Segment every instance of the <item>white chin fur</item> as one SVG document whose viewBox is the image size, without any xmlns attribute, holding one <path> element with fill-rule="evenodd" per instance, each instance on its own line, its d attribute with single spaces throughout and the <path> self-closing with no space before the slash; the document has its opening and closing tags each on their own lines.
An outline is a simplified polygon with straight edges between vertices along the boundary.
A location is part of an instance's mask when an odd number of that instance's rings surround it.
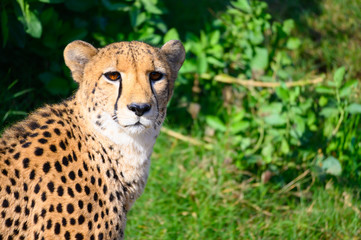
<svg viewBox="0 0 361 240">
<path fill-rule="evenodd" d="M 116 120 L 114 120 L 110 114 L 102 114 L 101 123 L 101 127 L 94 123 L 97 121 L 94 118 L 92 121 L 95 128 L 98 132 L 105 136 L 115 144 L 120 145 L 128 149 L 134 149 L 132 156 L 128 155 L 128 160 L 129 164 L 134 165 L 142 164 L 148 159 L 152 152 L 153 146 L 155 142 L 155 139 L 159 132 L 159 128 L 154 129 L 152 121 L 143 117 L 139 120 L 141 124 L 131 125 L 136 123 L 137 121 L 130 122 L 126 122 L 125 127 L 122 127 L 119 123 L 123 123 L 125 122 L 118 118 L 119 124 Z"/>
</svg>

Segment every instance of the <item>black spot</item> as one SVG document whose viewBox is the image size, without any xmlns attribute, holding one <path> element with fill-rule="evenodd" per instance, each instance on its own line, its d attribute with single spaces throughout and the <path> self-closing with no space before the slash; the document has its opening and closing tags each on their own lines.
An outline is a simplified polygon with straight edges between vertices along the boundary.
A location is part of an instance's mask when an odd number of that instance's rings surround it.
<svg viewBox="0 0 361 240">
<path fill-rule="evenodd" d="M 11 227 L 13 222 L 14 221 L 10 218 L 7 218 L 5 222 L 5 224 L 7 227 Z"/>
<path fill-rule="evenodd" d="M 88 229 L 91 230 L 92 228 L 92 222 L 90 220 L 88 223 Z"/>
<path fill-rule="evenodd" d="M 53 182 L 49 182 L 47 185 L 48 188 L 51 193 L 54 192 L 54 183 Z"/>
<path fill-rule="evenodd" d="M 71 180 L 74 180 L 76 176 L 75 175 L 74 171 L 70 171 L 68 175 Z"/>
<path fill-rule="evenodd" d="M 23 144 L 22 147 L 24 148 L 28 148 L 31 144 L 31 142 L 27 142 Z"/>
<path fill-rule="evenodd" d="M 18 160 L 20 156 L 20 155 L 19 151 L 18 153 L 17 153 L 12 157 L 16 160 Z"/>
<path fill-rule="evenodd" d="M 88 171 L 88 166 L 85 162 L 84 160 L 83 163 L 83 167 L 85 171 Z"/>
<path fill-rule="evenodd" d="M 36 213 L 34 216 L 34 223 L 36 224 L 38 221 L 38 215 Z"/>
<path fill-rule="evenodd" d="M 29 136 L 33 138 L 36 137 L 40 134 L 36 133 L 34 133 Z"/>
<path fill-rule="evenodd" d="M 48 129 L 48 125 L 44 125 L 39 128 L 42 130 Z"/>
<path fill-rule="evenodd" d="M 71 139 L 72 137 L 72 136 L 70 132 L 70 131 L 67 130 L 66 133 L 68 138 Z"/>
<path fill-rule="evenodd" d="M 63 121 L 59 120 L 60 121 L 56 122 L 62 126 L 66 126 L 65 125 Z"/>
<path fill-rule="evenodd" d="M 82 188 L 78 182 L 75 186 L 77 192 L 81 193 L 82 189 Z"/>
<path fill-rule="evenodd" d="M 54 133 L 56 133 L 59 137 L 61 134 L 61 133 L 59 129 L 58 128 L 54 128 Z"/>
<path fill-rule="evenodd" d="M 86 194 L 89 195 L 90 193 L 90 188 L 87 186 L 85 186 L 84 189 Z"/>
<path fill-rule="evenodd" d="M 65 176 L 61 176 L 61 181 L 64 183 L 66 183 L 66 177 Z"/>
<path fill-rule="evenodd" d="M 26 231 L 27 229 L 27 222 L 24 222 L 22 229 L 22 230 Z"/>
<path fill-rule="evenodd" d="M 74 151 L 72 151 L 73 155 L 74 162 L 75 161 L 77 161 L 77 157 Z"/>
<path fill-rule="evenodd" d="M 108 189 L 106 185 L 104 185 L 103 188 L 103 193 L 106 194 L 107 193 L 107 189 Z"/>
<path fill-rule="evenodd" d="M 62 196 L 64 194 L 64 190 L 62 186 L 59 186 L 57 190 L 58 196 Z"/>
<path fill-rule="evenodd" d="M 76 220 L 73 218 L 70 219 L 70 224 L 73 225 L 77 224 L 76 223 Z"/>
<path fill-rule="evenodd" d="M 82 200 L 79 200 L 78 203 L 79 208 L 82 209 L 83 209 L 84 203 Z"/>
<path fill-rule="evenodd" d="M 59 161 L 56 161 L 54 165 L 55 167 L 58 172 L 62 172 L 62 167 Z"/>
<path fill-rule="evenodd" d="M 35 177 L 35 170 L 32 170 L 29 176 L 29 177 L 32 181 Z"/>
<path fill-rule="evenodd" d="M 28 127 L 32 130 L 36 130 L 35 129 L 40 127 L 40 125 L 35 121 L 30 122 L 28 123 Z"/>
<path fill-rule="evenodd" d="M 51 133 L 47 131 L 44 131 L 43 134 L 44 137 L 50 138 L 51 137 Z"/>
<path fill-rule="evenodd" d="M 60 234 L 60 229 L 61 227 L 59 223 L 56 223 L 54 228 L 54 232 L 56 235 Z"/>
<path fill-rule="evenodd" d="M 68 204 L 67 207 L 67 212 L 70 214 L 74 212 L 74 206 L 72 204 Z"/>
<path fill-rule="evenodd" d="M 50 218 L 47 222 L 47 224 L 46 228 L 49 229 L 52 227 L 52 221 Z"/>
<path fill-rule="evenodd" d="M 41 156 L 43 153 L 43 149 L 38 147 L 34 150 L 36 151 L 34 152 L 36 156 Z"/>
<path fill-rule="evenodd" d="M 98 238 L 99 240 L 103 240 L 103 233 L 99 233 Z"/>
<path fill-rule="evenodd" d="M 50 147 L 49 147 L 51 151 L 55 153 L 57 150 L 56 146 L 52 144 L 51 143 Z"/>
<path fill-rule="evenodd" d="M 68 166 L 68 161 L 67 157 L 64 156 L 62 159 L 62 161 L 63 165 Z"/>
<path fill-rule="evenodd" d="M 21 212 L 21 208 L 20 205 L 17 205 L 15 208 L 15 212 L 20 213 Z"/>
<path fill-rule="evenodd" d="M 52 203 L 49 208 L 49 212 L 54 212 L 54 207 Z"/>
<path fill-rule="evenodd" d="M 16 184 L 16 182 L 14 178 L 10 178 L 10 181 L 13 186 L 17 185 Z"/>
<path fill-rule="evenodd" d="M 64 235 L 64 236 L 66 240 L 70 240 L 71 238 L 70 239 L 70 235 L 69 231 L 66 231 Z"/>
<path fill-rule="evenodd" d="M 48 142 L 49 141 L 43 138 L 40 138 L 38 141 L 39 143 L 44 144 Z"/>
<path fill-rule="evenodd" d="M 109 201 L 112 202 L 114 199 L 114 195 L 111 193 L 109 197 Z"/>
<path fill-rule="evenodd" d="M 17 191 L 15 191 L 14 194 L 15 199 L 19 199 L 19 192 Z"/>
<path fill-rule="evenodd" d="M 47 192 L 43 192 L 41 198 L 43 202 L 45 202 L 47 198 L 46 193 Z"/>
<path fill-rule="evenodd" d="M 2 204 L 2 207 L 6 208 L 9 207 L 9 203 L 8 200 L 5 199 Z"/>
<path fill-rule="evenodd" d="M 55 120 L 51 119 L 50 119 L 46 121 L 47 124 L 51 124 L 55 122 Z"/>
<path fill-rule="evenodd" d="M 23 168 L 28 168 L 29 166 L 29 158 L 25 158 L 24 160 L 23 158 Z"/>
<path fill-rule="evenodd" d="M 80 152 L 82 147 L 82 146 L 81 142 L 78 142 L 78 148 Z"/>
<path fill-rule="evenodd" d="M 62 205 L 59 203 L 56 208 L 56 210 L 60 213 L 62 213 Z"/>
<path fill-rule="evenodd" d="M 66 147 L 63 141 L 61 140 L 59 144 L 60 147 L 64 150 L 66 150 Z"/>
<path fill-rule="evenodd" d="M 68 192 L 69 196 L 74 197 L 74 193 L 72 189 L 69 187 L 68 188 Z"/>
<path fill-rule="evenodd" d="M 76 240 L 83 240 L 84 238 L 83 234 L 79 233 L 78 232 L 75 236 Z"/>
<path fill-rule="evenodd" d="M 49 162 L 45 162 L 47 163 L 43 164 L 43 169 L 44 173 L 48 173 L 49 172 L 51 167 Z"/>
<path fill-rule="evenodd" d="M 47 118 L 45 117 L 50 117 L 50 114 L 46 112 L 42 112 L 41 115 L 42 117 Z"/>
<path fill-rule="evenodd" d="M 40 188 L 39 184 L 36 184 L 34 188 L 34 193 L 37 193 L 35 194 L 39 193 L 40 189 Z"/>
</svg>

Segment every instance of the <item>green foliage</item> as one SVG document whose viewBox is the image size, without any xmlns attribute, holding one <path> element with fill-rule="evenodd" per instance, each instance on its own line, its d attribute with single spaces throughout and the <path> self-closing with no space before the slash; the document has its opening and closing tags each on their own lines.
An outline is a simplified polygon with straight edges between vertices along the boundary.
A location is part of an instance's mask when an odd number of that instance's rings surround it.
<svg viewBox="0 0 361 240">
<path fill-rule="evenodd" d="M 175 95 L 170 104 L 168 121 L 170 125 L 209 142 L 218 151 L 222 151 L 225 157 L 230 158 L 237 168 L 261 174 L 268 169 L 285 181 L 288 175 L 283 173 L 285 169 L 297 172 L 311 168 L 321 179 L 327 174 L 355 179 L 360 178 L 360 122 L 361 106 L 358 80 L 353 77 L 354 69 L 333 66 L 326 71 L 326 81 L 315 85 L 308 83 L 309 79 L 317 77 L 314 73 L 306 74 L 303 68 L 308 64 L 297 65 L 301 57 L 309 52 L 305 48 L 307 41 L 294 30 L 298 19 L 275 20 L 271 15 L 266 2 L 255 0 L 235 0 L 230 2 L 224 11 L 215 12 L 212 20 L 204 23 L 203 29 L 189 31 L 166 24 L 165 19 L 196 18 L 191 14 L 179 16 L 169 13 L 165 0 L 125 0 L 121 1 L 101 0 L 76 0 L 3 0 L 1 4 L 1 42 L 3 53 L 0 57 L 1 70 L 0 75 L 8 89 L 1 92 L 5 100 L 0 109 L 0 117 L 4 126 L 45 102 L 55 102 L 70 95 L 78 87 L 71 79 L 62 59 L 62 50 L 71 40 L 80 39 L 93 43 L 96 47 L 117 41 L 140 40 L 158 46 L 171 39 L 183 40 L 187 53 L 187 59 L 182 68 L 176 86 Z M 249 87 L 238 84 L 223 83 L 229 78 L 261 83 L 281 83 L 277 88 L 261 87 Z M 290 87 L 289 82 L 299 81 L 307 83 Z M 309 67 L 306 72 L 311 72 L 314 68 Z M 19 95 L 24 100 L 19 104 Z M 14 78 L 20 83 L 14 85 Z"/>
</svg>

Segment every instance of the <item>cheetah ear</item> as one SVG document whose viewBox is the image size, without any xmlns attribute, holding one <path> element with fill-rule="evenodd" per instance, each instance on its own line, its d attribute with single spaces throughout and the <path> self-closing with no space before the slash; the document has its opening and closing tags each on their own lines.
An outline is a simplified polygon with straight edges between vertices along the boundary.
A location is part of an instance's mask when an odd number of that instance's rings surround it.
<svg viewBox="0 0 361 240">
<path fill-rule="evenodd" d="M 165 54 L 171 65 L 172 69 L 173 70 L 177 72 L 178 72 L 182 65 L 185 59 L 185 50 L 181 42 L 177 40 L 170 40 L 161 47 L 162 52 Z"/>
<path fill-rule="evenodd" d="M 73 79 L 77 82 L 81 82 L 83 75 L 83 71 L 85 66 L 89 61 L 98 51 L 97 49 L 90 44 L 86 42 L 78 40 L 72 42 L 67 45 L 64 51 L 64 57 L 65 63 L 68 67 L 71 70 Z"/>
</svg>

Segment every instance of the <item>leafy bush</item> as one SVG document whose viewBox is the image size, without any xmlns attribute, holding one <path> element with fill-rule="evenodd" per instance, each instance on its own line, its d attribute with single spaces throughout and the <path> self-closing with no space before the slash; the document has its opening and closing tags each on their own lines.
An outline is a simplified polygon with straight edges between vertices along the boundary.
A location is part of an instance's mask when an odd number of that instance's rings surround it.
<svg viewBox="0 0 361 240">
<path fill-rule="evenodd" d="M 158 45 L 170 39 L 182 39 L 188 54 L 176 85 L 175 95 L 170 104 L 168 125 L 207 141 L 217 151 L 222 151 L 225 159 L 231 158 L 236 167 L 259 173 L 270 170 L 277 175 L 287 177 L 288 173 L 311 168 L 321 177 L 327 173 L 360 179 L 360 118 L 361 108 L 358 81 L 350 77 L 352 70 L 341 67 L 325 76 L 302 72 L 304 68 L 294 64 L 307 54 L 304 38 L 295 36 L 295 22 L 291 19 L 276 22 L 269 13 L 266 2 L 255 0 L 234 0 L 223 13 L 214 13 L 216 17 L 211 21 L 205 22 L 204 29 L 180 32 L 175 28 L 169 28 L 163 19 L 167 12 L 165 1 L 155 0 L 91 1 L 79 0 L 4 0 L 1 4 L 1 44 L 4 50 L 0 58 L 1 69 L 0 76 L 8 89 L 1 92 L 7 102 L 0 107 L 0 119 L 6 125 L 22 114 L 45 102 L 54 102 L 69 95 L 76 87 L 62 61 L 62 50 L 71 40 L 82 39 L 101 47 L 113 41 L 139 40 Z M 19 104 L 19 95 L 24 101 Z"/>
</svg>

